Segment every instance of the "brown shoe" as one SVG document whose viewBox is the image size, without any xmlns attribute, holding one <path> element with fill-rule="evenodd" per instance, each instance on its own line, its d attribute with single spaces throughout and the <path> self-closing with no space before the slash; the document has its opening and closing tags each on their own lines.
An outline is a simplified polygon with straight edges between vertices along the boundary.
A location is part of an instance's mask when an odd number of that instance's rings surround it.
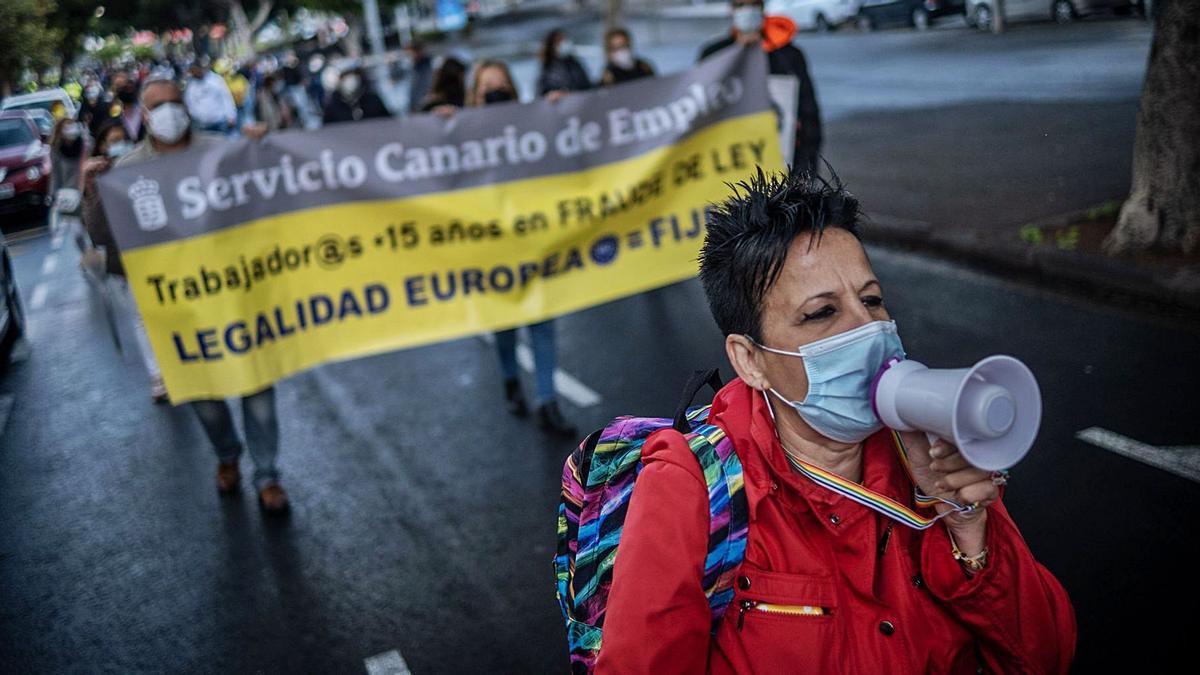
<svg viewBox="0 0 1200 675">
<path fill-rule="evenodd" d="M 217 483 L 218 491 L 223 494 L 229 494 L 237 490 L 241 478 L 239 466 L 237 459 L 229 462 L 220 462 L 218 466 L 217 477 Z"/>
<path fill-rule="evenodd" d="M 289 509 L 289 500 L 286 491 L 277 483 L 272 483 L 262 488 L 259 492 L 259 504 L 264 513 L 268 515 L 282 515 L 287 513 Z"/>
</svg>

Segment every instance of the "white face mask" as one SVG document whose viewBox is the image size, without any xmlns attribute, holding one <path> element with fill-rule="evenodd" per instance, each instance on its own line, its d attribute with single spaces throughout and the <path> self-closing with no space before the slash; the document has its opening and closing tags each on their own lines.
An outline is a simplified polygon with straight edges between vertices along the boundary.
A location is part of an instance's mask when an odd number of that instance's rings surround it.
<svg viewBox="0 0 1200 675">
<path fill-rule="evenodd" d="M 571 56 L 574 52 L 574 45 L 572 41 L 568 39 L 564 39 L 559 44 L 558 51 L 558 55 L 562 57 Z"/>
<path fill-rule="evenodd" d="M 77 124 L 71 123 L 64 125 L 61 130 L 62 137 L 68 141 L 75 141 L 80 137 L 81 131 Z"/>
<path fill-rule="evenodd" d="M 112 159 L 117 159 L 127 154 L 133 149 L 133 144 L 127 140 L 122 140 L 110 145 L 107 150 L 106 155 Z"/>
<path fill-rule="evenodd" d="M 872 389 L 876 376 L 890 358 L 904 358 L 905 354 L 894 321 L 874 321 L 853 329 L 801 346 L 794 352 L 758 345 L 761 349 L 777 354 L 802 358 L 808 381 L 808 389 L 803 401 L 789 400 L 773 388 L 768 391 L 793 408 L 809 426 L 827 438 L 844 443 L 858 443 L 884 426 L 874 411 Z"/>
<path fill-rule="evenodd" d="M 348 97 L 352 95 L 358 91 L 361 84 L 359 76 L 355 75 L 349 75 L 344 77 L 339 81 L 338 88 L 342 95 Z"/>
<path fill-rule="evenodd" d="M 763 22 L 763 11 L 761 7 L 755 6 L 742 6 L 734 9 L 732 13 L 733 26 L 738 32 L 745 33 L 753 33 L 761 30 Z"/>
<path fill-rule="evenodd" d="M 159 105 L 148 113 L 147 121 L 150 134 L 159 141 L 168 144 L 174 144 L 182 138 L 189 126 L 190 120 L 187 110 L 182 103 L 167 102 Z"/>
<path fill-rule="evenodd" d="M 610 59 L 614 65 L 625 70 L 631 70 L 635 64 L 631 50 L 624 48 L 612 52 Z"/>
</svg>

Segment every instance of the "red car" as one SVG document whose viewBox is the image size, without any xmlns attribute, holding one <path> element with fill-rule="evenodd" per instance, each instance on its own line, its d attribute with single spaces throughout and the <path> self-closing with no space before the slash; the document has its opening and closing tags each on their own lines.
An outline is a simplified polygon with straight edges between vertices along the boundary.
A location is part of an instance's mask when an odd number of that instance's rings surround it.
<svg viewBox="0 0 1200 675">
<path fill-rule="evenodd" d="M 25 111 L 13 110 L 0 112 L 0 214 L 7 214 L 32 208 L 44 213 L 50 201 L 50 173 L 51 169 L 49 148 L 42 142 L 39 130 L 33 118 Z"/>
</svg>

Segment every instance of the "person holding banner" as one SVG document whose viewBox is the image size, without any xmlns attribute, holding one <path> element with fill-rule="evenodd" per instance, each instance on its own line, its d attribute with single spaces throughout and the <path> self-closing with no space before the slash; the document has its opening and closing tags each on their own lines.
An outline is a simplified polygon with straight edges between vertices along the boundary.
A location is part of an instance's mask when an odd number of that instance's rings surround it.
<svg viewBox="0 0 1200 675">
<path fill-rule="evenodd" d="M 562 29 L 554 29 L 544 38 L 541 54 L 541 70 L 538 81 L 538 90 L 540 97 L 555 92 L 563 92 L 556 95 L 572 91 L 582 91 L 591 88 L 591 83 L 585 70 L 574 54 L 573 44 L 566 36 Z"/>
<path fill-rule="evenodd" d="M 732 29 L 730 35 L 710 43 L 703 48 L 700 56 L 702 60 L 732 45 L 760 45 L 767 54 L 770 74 L 774 77 L 794 78 L 798 86 L 794 86 L 796 91 L 794 148 L 791 164 L 799 170 L 816 169 L 822 141 L 821 119 L 814 88 L 803 52 L 791 43 L 797 27 L 791 19 L 781 16 L 764 16 L 762 0 L 732 0 Z"/>
<path fill-rule="evenodd" d="M 141 102 L 149 133 L 148 138 L 116 162 L 115 166 L 127 166 L 149 161 L 163 155 L 199 148 L 210 148 L 230 141 L 222 137 L 193 131 L 181 88 L 174 80 L 150 80 L 142 89 Z M 279 427 L 273 386 L 242 398 L 246 441 L 255 465 L 254 484 L 262 511 L 268 515 L 283 515 L 289 511 L 289 497 L 280 484 L 276 460 L 278 452 Z M 239 460 L 244 448 L 233 423 L 229 405 L 223 400 L 198 400 L 190 403 L 214 448 L 218 460 L 217 485 L 219 493 L 232 494 L 238 489 L 241 479 Z M 157 365 L 143 327 L 139 338 L 148 369 L 153 367 L 152 376 L 157 374 Z M 97 198 L 91 206 L 91 217 L 101 229 L 110 229 Z M 260 140 L 266 132 L 265 125 L 250 125 L 242 128 L 243 136 Z M 92 180 L 101 169 L 97 168 L 88 176 Z"/>
<path fill-rule="evenodd" d="M 606 58 L 606 65 L 600 81 L 603 86 L 610 86 L 624 82 L 647 77 L 653 77 L 655 73 L 653 67 L 645 60 L 635 57 L 632 49 L 630 32 L 621 26 L 607 30 L 604 38 Z"/>
<path fill-rule="evenodd" d="M 119 251 L 102 208 L 95 179 L 110 169 L 117 161 L 131 150 L 130 139 L 122 119 L 113 117 L 101 124 L 98 132 L 93 155 L 84 161 L 81 169 L 83 185 L 81 220 L 94 248 L 86 250 L 81 258 L 81 264 L 96 269 L 102 268 L 105 274 L 103 278 L 108 292 L 118 298 L 126 321 L 133 331 L 146 372 L 149 378 L 151 399 L 157 404 L 168 403 L 168 394 L 143 321 L 138 311 L 120 258 Z M 99 261 L 99 248 L 104 250 L 104 262 Z"/>
<path fill-rule="evenodd" d="M 446 57 L 438 68 L 433 77 L 433 82 L 429 93 L 419 104 L 418 111 L 424 113 L 431 112 L 440 107 L 460 108 L 465 105 L 466 95 L 466 87 L 465 83 L 467 68 L 463 62 L 453 57 Z"/>
<path fill-rule="evenodd" d="M 1057 579 L 1035 559 L 1001 500 L 1005 478 L 969 465 L 957 448 L 942 439 L 931 445 L 922 433 L 897 433 L 885 428 L 869 406 L 873 363 L 905 353 L 860 238 L 857 199 L 810 171 L 768 177 L 761 172 L 710 213 L 699 275 L 737 377 L 714 398 L 707 422 L 722 429 L 738 461 L 737 480 L 724 483 L 740 497 L 727 522 L 738 533 L 740 564 L 706 588 L 710 540 L 719 536 L 710 522 L 710 491 L 686 437 L 670 427 L 648 437 L 625 519 L 608 598 L 596 673 L 977 673 L 1066 673 L 1071 669 L 1077 626 L 1069 597 Z M 714 619 L 709 592 L 729 598 Z"/>
<path fill-rule="evenodd" d="M 334 93 L 330 96 L 323 112 L 323 123 L 328 124 L 386 117 L 390 117 L 390 113 L 380 97 L 369 88 L 364 71 L 360 68 L 351 68 L 341 73 Z"/>
<path fill-rule="evenodd" d="M 577 430 L 562 414 L 558 406 L 554 378 L 556 363 L 555 323 L 553 318 L 527 326 L 535 362 L 536 402 L 536 416 L 539 427 L 544 431 L 566 436 L 574 436 Z M 471 105 L 480 106 L 517 101 L 519 97 L 511 73 L 506 64 L 500 61 L 486 60 L 476 64 L 469 100 Z M 504 390 L 508 411 L 516 417 L 528 416 L 528 408 L 519 378 L 519 367 L 516 354 L 517 328 L 495 332 L 494 337 L 498 357 L 504 379 Z M 443 106 L 434 110 L 443 115 L 453 115 L 453 108 Z"/>
</svg>

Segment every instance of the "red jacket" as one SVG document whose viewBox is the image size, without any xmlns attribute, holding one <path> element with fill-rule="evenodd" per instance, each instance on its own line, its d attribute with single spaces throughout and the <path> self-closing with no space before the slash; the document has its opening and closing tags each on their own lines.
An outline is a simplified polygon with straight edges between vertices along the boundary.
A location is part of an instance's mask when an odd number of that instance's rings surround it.
<svg viewBox="0 0 1200 675">
<path fill-rule="evenodd" d="M 750 520 L 746 558 L 736 576 L 734 600 L 714 635 L 701 581 L 708 529 L 707 495 L 698 464 L 678 432 L 667 430 L 653 435 L 645 445 L 642 470 L 633 493 L 617 557 L 597 673 L 976 673 L 979 666 L 996 673 L 1066 673 L 1070 668 L 1077 636 L 1073 610 L 1064 588 L 1034 558 L 1001 503 L 989 507 L 987 525 L 988 566 L 969 578 L 952 556 L 947 531 L 940 523 L 920 533 L 812 483 L 789 467 L 762 396 L 737 379 L 715 397 L 712 417 L 732 440 L 744 467 Z M 912 489 L 886 431 L 871 436 L 864 445 L 864 486 L 912 505 Z M 743 612 L 743 601 L 760 603 Z"/>
</svg>

